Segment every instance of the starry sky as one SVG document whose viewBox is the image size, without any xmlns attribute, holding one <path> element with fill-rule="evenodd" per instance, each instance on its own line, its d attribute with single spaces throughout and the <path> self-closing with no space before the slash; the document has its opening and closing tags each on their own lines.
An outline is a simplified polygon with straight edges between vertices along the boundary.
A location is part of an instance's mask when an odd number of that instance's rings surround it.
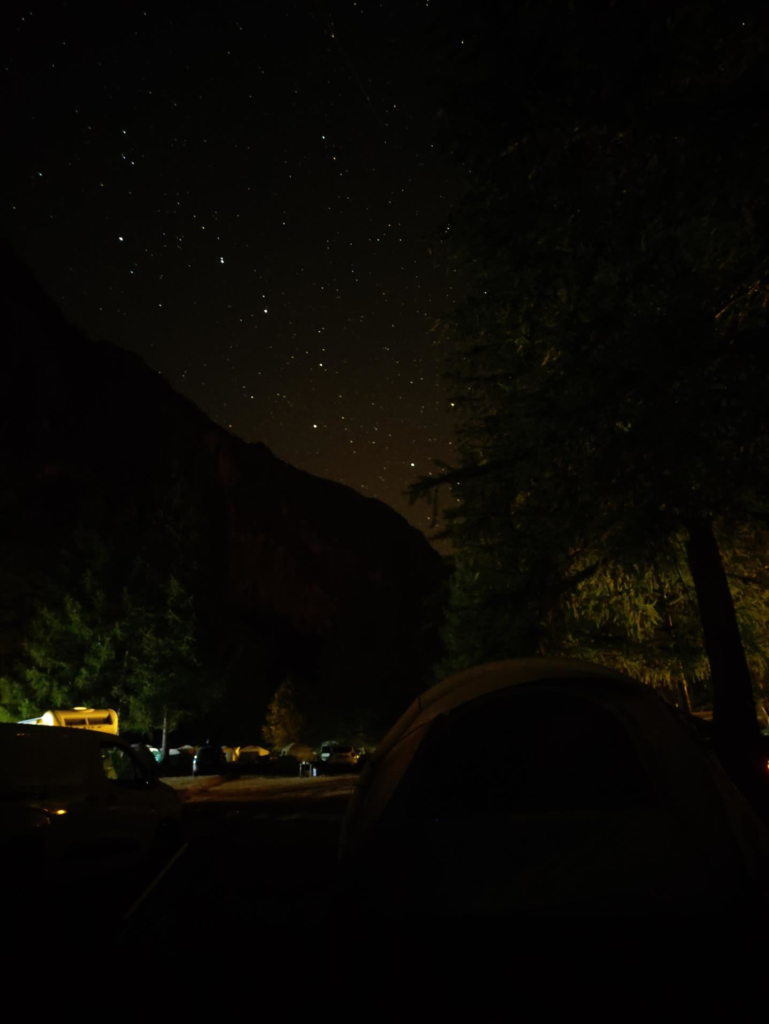
<svg viewBox="0 0 769 1024">
<path fill-rule="evenodd" d="M 94 338 L 106 338 L 136 352 L 221 425 L 249 441 L 262 441 L 284 460 L 385 501 L 429 534 L 431 511 L 424 503 L 411 507 L 402 492 L 416 477 L 451 459 L 452 420 L 443 374 L 446 350 L 433 324 L 456 300 L 456 281 L 442 259 L 439 240 L 462 189 L 459 171 L 442 156 L 434 137 L 440 98 L 434 79 L 449 33 L 427 0 L 317 3 L 288 0 L 212 4 L 28 2 L 4 8 L 0 46 L 9 112 L 5 119 L 7 166 L 2 230 L 69 318 Z"/>
</svg>

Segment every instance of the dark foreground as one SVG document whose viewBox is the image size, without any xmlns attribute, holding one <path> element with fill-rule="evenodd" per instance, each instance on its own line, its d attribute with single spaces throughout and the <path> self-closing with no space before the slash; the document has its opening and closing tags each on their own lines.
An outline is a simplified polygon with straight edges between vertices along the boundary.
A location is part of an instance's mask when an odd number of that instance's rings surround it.
<svg viewBox="0 0 769 1024">
<path fill-rule="evenodd" d="M 174 952 L 178 935 L 225 935 L 256 947 L 283 941 L 309 941 L 322 925 L 335 874 L 339 831 L 353 783 L 351 778 L 320 780 L 291 780 L 266 789 L 226 787 L 201 794 L 185 806 L 187 844 L 165 876 L 151 890 L 140 894 L 138 905 L 129 908 L 123 929 L 126 939 L 141 933 L 143 943 L 150 943 L 159 951 Z"/>
<path fill-rule="evenodd" d="M 402 960 L 433 951 L 467 957 L 521 951 L 540 941 L 558 944 L 568 938 L 554 922 L 519 926 L 512 922 L 476 922 L 469 926 L 420 920 L 417 906 L 412 922 L 384 930 L 373 922 L 347 919 L 336 910 L 338 840 L 341 824 L 355 778 L 226 783 L 206 779 L 194 786 L 180 779 L 176 784 L 185 800 L 186 839 L 179 852 L 160 870 L 136 870 L 76 880 L 57 878 L 37 892 L 15 894 L 5 905 L 11 909 L 5 926 L 21 940 L 27 937 L 38 946 L 54 937 L 58 958 L 73 953 L 90 963 L 157 965 L 189 971 L 194 964 L 234 963 L 236 959 L 256 957 L 263 972 L 272 964 L 283 973 L 294 958 L 332 966 L 340 959 L 366 961 L 378 950 L 396 951 Z M 621 933 L 634 943 L 665 934 L 658 921 L 628 928 L 596 921 L 579 930 L 601 941 Z"/>
<path fill-rule="evenodd" d="M 208 955 L 245 945 L 253 950 L 276 951 L 309 942 L 322 929 L 329 898 L 333 889 L 340 826 L 354 782 L 353 777 L 298 780 L 249 780 L 221 785 L 221 780 L 174 780 L 184 805 L 185 842 L 166 864 L 108 872 L 97 868 L 77 876 L 34 879 L 28 885 L 11 890 L 5 902 L 5 923 L 19 936 L 57 935 L 90 955 L 104 952 L 105 930 L 110 956 L 120 949 L 171 959 L 196 953 Z"/>
</svg>

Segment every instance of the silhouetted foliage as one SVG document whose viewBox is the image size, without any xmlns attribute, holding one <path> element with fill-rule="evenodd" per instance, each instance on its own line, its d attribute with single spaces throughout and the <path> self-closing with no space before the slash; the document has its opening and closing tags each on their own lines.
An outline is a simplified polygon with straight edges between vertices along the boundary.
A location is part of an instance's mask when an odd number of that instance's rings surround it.
<svg viewBox="0 0 769 1024">
<path fill-rule="evenodd" d="M 139 558 L 122 584 L 103 544 L 93 544 L 99 561 L 89 566 L 71 589 L 51 592 L 46 602 L 39 605 L 27 624 L 20 657 L 11 674 L 3 679 L 3 704 L 8 717 L 38 714 L 47 709 L 85 705 L 117 708 L 123 728 L 148 734 L 161 726 L 167 713 L 173 727 L 183 716 L 200 711 L 213 699 L 211 680 L 202 672 L 197 652 L 197 627 L 191 596 L 173 575 L 162 577 Z"/>
<path fill-rule="evenodd" d="M 654 682 L 711 673 L 715 691 L 715 724 L 724 745 L 735 749 L 756 736 L 751 684 L 737 623 L 753 669 L 766 668 L 769 610 L 764 529 L 769 519 L 769 424 L 764 389 L 769 370 L 766 308 L 769 297 L 769 209 L 764 196 L 769 137 L 762 127 L 769 77 L 766 14 L 752 5 L 738 11 L 718 3 L 576 5 L 557 0 L 477 9 L 465 4 L 462 41 L 449 65 L 453 76 L 444 113 L 446 139 L 467 169 L 468 195 L 447 229 L 446 246 L 468 288 L 467 298 L 442 325 L 455 344 L 451 376 L 458 416 L 456 464 L 416 485 L 415 497 L 447 485 L 453 496 L 445 528 L 457 555 L 445 636 L 450 667 L 541 651 L 565 651 L 620 665 Z"/>
<path fill-rule="evenodd" d="M 281 750 L 290 744 L 300 741 L 304 719 L 297 709 L 292 681 L 288 677 L 279 686 L 268 706 L 266 722 L 262 730 L 262 735 L 265 743 L 271 750 Z"/>
</svg>

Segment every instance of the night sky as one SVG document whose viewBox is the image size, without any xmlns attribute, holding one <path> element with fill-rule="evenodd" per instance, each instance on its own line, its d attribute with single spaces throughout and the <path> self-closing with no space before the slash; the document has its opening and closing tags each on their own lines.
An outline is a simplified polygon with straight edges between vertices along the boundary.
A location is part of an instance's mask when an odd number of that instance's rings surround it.
<svg viewBox="0 0 769 1024">
<path fill-rule="evenodd" d="M 3 231 L 68 317 L 94 338 L 105 338 L 136 352 L 221 425 L 249 441 L 264 441 L 279 458 L 388 502 L 422 529 L 429 529 L 430 510 L 423 504 L 411 508 L 401 492 L 436 459 L 451 459 L 451 420 L 442 373 L 446 353 L 433 322 L 455 302 L 451 275 L 434 252 L 434 242 L 462 189 L 458 171 L 440 156 L 435 137 L 437 109 L 435 17 L 429 2 L 333 3 L 268 2 L 248 4 L 36 4 L 12 5 L 2 13 L 2 64 L 10 113 L 5 116 L 6 172 Z"/>
</svg>

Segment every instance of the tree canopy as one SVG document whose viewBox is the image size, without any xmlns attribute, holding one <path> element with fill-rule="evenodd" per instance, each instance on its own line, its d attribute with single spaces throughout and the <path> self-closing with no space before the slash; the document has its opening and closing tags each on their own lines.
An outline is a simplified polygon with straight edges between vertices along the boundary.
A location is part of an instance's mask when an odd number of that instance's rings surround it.
<svg viewBox="0 0 769 1024">
<path fill-rule="evenodd" d="M 266 721 L 262 731 L 264 741 L 272 750 L 280 750 L 292 743 L 299 741 L 304 722 L 304 718 L 297 709 L 293 685 L 290 678 L 286 678 L 279 686 L 268 706 Z"/>
<path fill-rule="evenodd" d="M 155 504 L 143 509 L 128 506 L 124 509 L 125 529 L 106 540 L 98 530 L 98 516 L 85 517 L 40 585 L 38 595 L 24 629 L 20 658 L 0 683 L 0 704 L 5 718 L 29 717 L 45 710 L 86 704 L 117 709 L 122 728 L 151 736 L 153 729 L 174 728 L 183 718 L 201 713 L 212 703 L 217 686 L 201 663 L 197 620 L 192 593 L 196 575 L 196 510 L 178 481 L 170 480 L 158 492 Z"/>
<path fill-rule="evenodd" d="M 467 170 L 468 195 L 446 230 L 446 246 L 466 285 L 467 297 L 444 324 L 456 347 L 450 374 L 458 416 L 456 464 L 416 485 L 415 496 L 448 484 L 454 496 L 445 525 L 457 555 L 446 634 L 452 665 L 544 650 L 565 650 L 626 667 L 652 681 L 710 674 L 722 699 L 744 739 L 756 725 L 749 676 L 738 628 L 757 676 L 769 655 L 766 527 L 769 520 L 769 418 L 764 390 L 769 368 L 766 308 L 769 295 L 769 134 L 763 129 L 769 82 L 769 48 L 764 13 L 719 4 L 551 3 L 501 5 L 495 20 L 466 7 L 466 28 L 453 62 L 444 117 L 446 140 Z"/>
</svg>

